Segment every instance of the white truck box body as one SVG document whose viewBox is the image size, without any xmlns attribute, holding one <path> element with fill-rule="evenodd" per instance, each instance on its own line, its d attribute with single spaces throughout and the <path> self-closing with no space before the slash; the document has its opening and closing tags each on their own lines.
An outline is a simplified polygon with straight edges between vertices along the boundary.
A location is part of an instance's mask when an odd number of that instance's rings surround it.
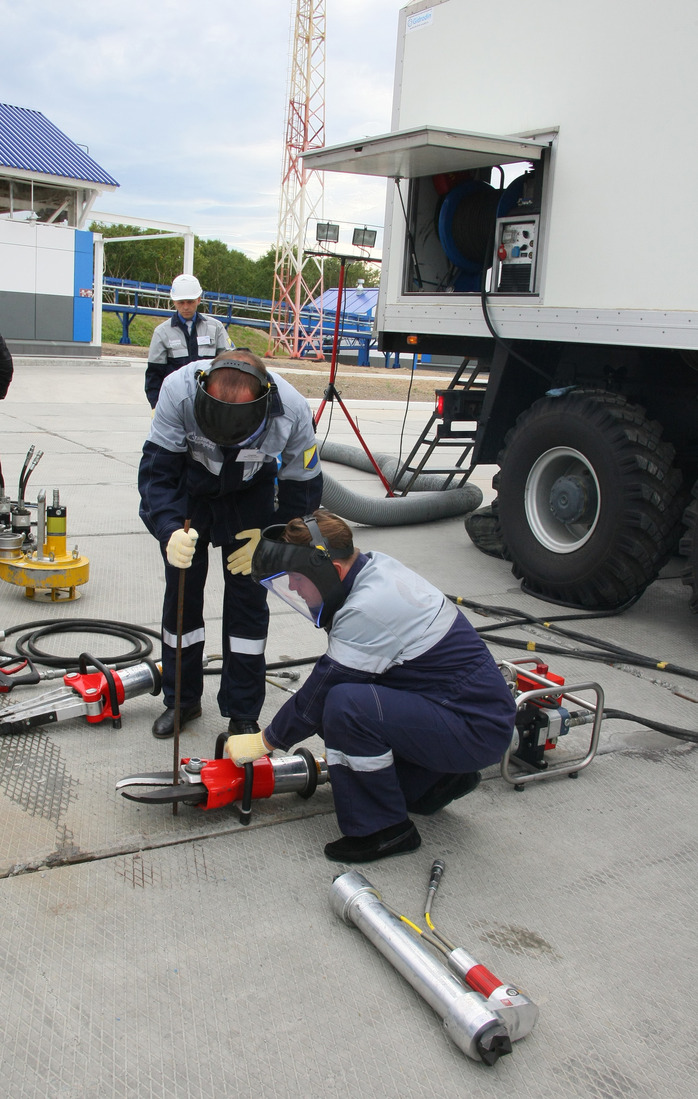
<svg viewBox="0 0 698 1099">
<path fill-rule="evenodd" d="M 327 148 L 305 158 L 309 167 L 400 176 L 405 201 L 408 175 L 455 171 L 462 164 L 445 137 L 431 159 L 419 165 L 413 131 L 455 131 L 455 145 L 467 144 L 467 134 L 526 139 L 551 148 L 543 195 L 536 294 L 489 295 L 489 314 L 502 338 L 557 340 L 653 347 L 698 348 L 698 294 L 695 275 L 695 235 L 688 214 L 698 187 L 698 147 L 693 116 L 698 95 L 698 6 L 694 0 L 635 0 L 590 0 L 575 7 L 555 0 L 481 2 L 473 0 L 418 0 L 400 12 L 391 142 L 407 152 L 370 159 L 371 141 Z M 405 293 L 405 218 L 394 184 L 389 184 L 377 330 L 487 336 L 478 294 Z M 513 158 L 481 158 L 481 166 Z"/>
</svg>

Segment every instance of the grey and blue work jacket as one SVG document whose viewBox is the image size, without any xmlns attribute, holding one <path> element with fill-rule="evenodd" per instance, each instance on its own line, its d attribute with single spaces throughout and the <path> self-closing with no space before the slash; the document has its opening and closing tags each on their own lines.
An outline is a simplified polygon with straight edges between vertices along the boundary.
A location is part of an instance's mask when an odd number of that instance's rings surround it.
<svg viewBox="0 0 698 1099">
<path fill-rule="evenodd" d="M 386 554 L 372 552 L 360 554 L 342 582 L 348 591 L 346 600 L 332 618 L 327 652 L 317 662 L 307 680 L 291 699 L 287 700 L 264 731 L 268 743 L 284 750 L 313 735 L 322 735 L 322 717 L 327 696 L 332 687 L 341 683 L 373 683 L 405 693 L 405 704 L 409 708 L 409 693 L 418 694 L 462 716 L 483 746 L 502 740 L 502 754 L 511 738 L 515 709 L 513 697 L 487 646 L 467 619 L 443 593 L 419 575 Z"/>
<path fill-rule="evenodd" d="M 182 366 L 194 361 L 212 358 L 233 346 L 225 328 L 220 322 L 212 317 L 196 313 L 191 330 L 176 312 L 173 317 L 157 326 L 153 332 L 148 354 L 148 362 L 145 375 L 145 392 L 151 407 L 155 407 L 164 378 Z"/>
<path fill-rule="evenodd" d="M 181 528 L 186 518 L 193 516 L 192 508 L 206 501 L 210 504 L 212 544 L 221 545 L 231 540 L 225 503 L 232 495 L 248 491 L 278 478 L 277 510 L 272 521 L 282 523 L 319 507 L 322 493 L 322 477 L 312 414 L 306 400 L 283 377 L 267 371 L 275 387 L 270 397 L 265 422 L 251 441 L 240 446 L 220 447 L 202 434 L 193 414 L 198 372 L 209 364 L 201 361 L 188 364 L 165 379 L 155 411 L 139 468 L 138 485 L 141 498 L 140 515 L 148 530 L 164 545 L 175 530 Z"/>
</svg>

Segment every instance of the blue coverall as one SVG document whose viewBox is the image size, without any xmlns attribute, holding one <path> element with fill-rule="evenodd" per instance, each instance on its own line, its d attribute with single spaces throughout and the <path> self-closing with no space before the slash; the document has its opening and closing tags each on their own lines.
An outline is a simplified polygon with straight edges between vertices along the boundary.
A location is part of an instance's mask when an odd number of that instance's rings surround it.
<svg viewBox="0 0 698 1099">
<path fill-rule="evenodd" d="M 315 734 L 323 737 L 338 822 L 345 836 L 365 836 L 406 820 L 411 805 L 445 774 L 465 774 L 500 761 L 512 738 L 515 712 L 515 701 L 489 650 L 463 614 L 434 586 L 389 556 L 372 552 L 360 555 L 343 581 L 348 597 L 331 621 L 327 654 L 320 658 L 304 685 L 282 707 L 263 732 L 269 745 L 285 749 Z"/>
<path fill-rule="evenodd" d="M 265 589 L 244 576 L 231 574 L 225 566 L 228 555 L 241 546 L 234 537 L 240 531 L 286 521 L 320 506 L 322 482 L 312 415 L 306 401 L 288 382 L 268 371 L 275 386 L 266 421 L 252 439 L 237 447 L 219 447 L 204 436 L 193 415 L 197 372 L 211 363 L 194 362 L 169 375 L 163 383 L 139 468 L 140 516 L 150 532 L 158 539 L 165 562 L 165 589 L 162 624 L 163 696 L 165 707 L 173 708 L 177 635 L 177 599 L 180 570 L 168 565 L 165 550 L 170 537 L 188 518 L 199 536 L 191 566 L 186 572 L 182 638 L 181 705 L 185 709 L 196 705 L 202 697 L 205 630 L 203 611 L 209 545 L 221 546 L 225 588 L 223 612 L 223 660 L 218 702 L 222 716 L 243 720 L 257 720 L 265 695 L 265 648 L 268 620 Z"/>
</svg>

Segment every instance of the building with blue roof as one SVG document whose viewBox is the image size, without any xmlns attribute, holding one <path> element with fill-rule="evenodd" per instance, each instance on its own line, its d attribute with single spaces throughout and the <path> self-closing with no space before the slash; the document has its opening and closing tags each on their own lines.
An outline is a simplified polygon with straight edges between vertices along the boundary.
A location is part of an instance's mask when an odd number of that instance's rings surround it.
<svg viewBox="0 0 698 1099">
<path fill-rule="evenodd" d="M 95 354 L 92 346 L 93 234 L 85 229 L 92 207 L 101 192 L 117 190 L 118 182 L 39 111 L 0 103 L 0 330 L 14 353 Z"/>
</svg>

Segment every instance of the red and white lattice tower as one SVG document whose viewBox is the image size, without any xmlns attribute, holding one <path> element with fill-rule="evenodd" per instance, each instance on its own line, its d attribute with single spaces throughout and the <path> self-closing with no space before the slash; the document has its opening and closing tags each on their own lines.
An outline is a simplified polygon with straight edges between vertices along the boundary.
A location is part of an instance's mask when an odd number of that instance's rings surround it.
<svg viewBox="0 0 698 1099">
<path fill-rule="evenodd" d="M 295 27 L 291 45 L 289 95 L 287 108 L 285 152 L 282 175 L 271 321 L 267 356 L 283 351 L 296 358 L 302 356 L 322 358 L 322 315 L 308 308 L 322 293 L 322 263 L 304 255 L 306 228 L 310 220 L 322 217 L 324 189 L 322 172 L 303 169 L 302 154 L 307 150 L 322 147 L 324 143 L 325 111 L 324 93 L 325 71 L 325 0 L 295 0 Z"/>
</svg>

